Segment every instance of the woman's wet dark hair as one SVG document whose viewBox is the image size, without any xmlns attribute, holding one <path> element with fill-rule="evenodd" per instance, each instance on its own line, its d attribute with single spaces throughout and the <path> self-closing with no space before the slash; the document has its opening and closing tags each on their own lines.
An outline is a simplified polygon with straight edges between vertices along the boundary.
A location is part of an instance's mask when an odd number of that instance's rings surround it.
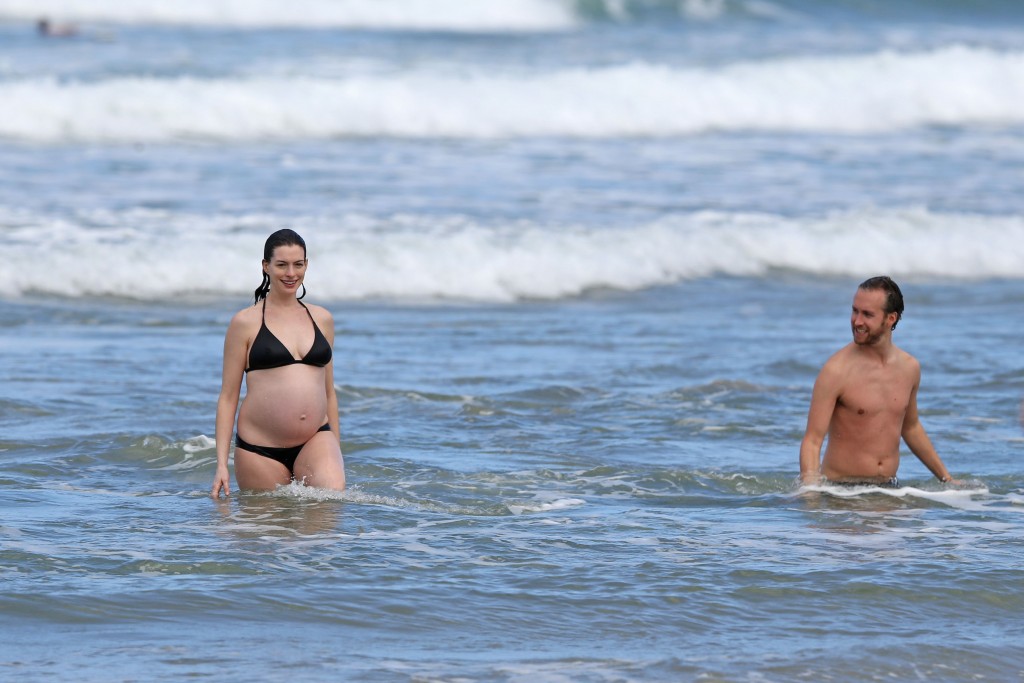
<svg viewBox="0 0 1024 683">
<path fill-rule="evenodd" d="M 306 252 L 306 245 L 302 237 L 293 230 L 285 228 L 272 233 L 265 241 L 263 262 L 269 262 L 272 258 L 275 249 L 280 246 L 299 246 L 303 249 L 304 257 Z M 261 285 L 254 292 L 255 299 L 253 303 L 258 303 L 261 299 L 265 299 L 270 289 L 270 279 L 268 274 L 264 271 Z M 307 293 L 303 284 L 303 294 L 297 298 L 302 299 Z"/>
<path fill-rule="evenodd" d="M 904 309 L 904 302 L 902 293 L 898 285 L 889 276 L 877 276 L 868 279 L 859 285 L 859 289 L 868 290 L 883 290 L 886 294 L 886 299 L 884 311 L 887 314 L 895 312 L 897 314 L 897 318 L 893 325 L 893 331 L 901 319 Z"/>
</svg>

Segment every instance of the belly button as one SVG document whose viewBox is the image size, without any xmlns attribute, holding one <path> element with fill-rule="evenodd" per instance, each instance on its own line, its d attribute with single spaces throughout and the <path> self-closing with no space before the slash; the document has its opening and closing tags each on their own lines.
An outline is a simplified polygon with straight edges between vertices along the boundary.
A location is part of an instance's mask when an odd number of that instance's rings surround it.
<svg viewBox="0 0 1024 683">
<path fill-rule="evenodd" d="M 306 419 L 306 415 L 304 414 L 302 415 L 300 415 L 300 420 L 304 420 L 303 421 Z"/>
</svg>

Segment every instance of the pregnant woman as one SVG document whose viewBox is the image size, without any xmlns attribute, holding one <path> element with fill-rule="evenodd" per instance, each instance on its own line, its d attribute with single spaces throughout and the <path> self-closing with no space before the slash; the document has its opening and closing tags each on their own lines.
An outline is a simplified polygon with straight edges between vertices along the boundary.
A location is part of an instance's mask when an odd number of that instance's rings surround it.
<svg viewBox="0 0 1024 683">
<path fill-rule="evenodd" d="M 344 460 L 341 452 L 337 398 L 333 382 L 332 346 L 335 335 L 332 315 L 320 306 L 301 303 L 306 291 L 303 282 L 308 263 L 305 242 L 296 232 L 285 228 L 274 233 L 266 240 L 262 264 L 263 282 L 255 292 L 255 304 L 238 312 L 231 320 L 225 338 L 222 383 L 216 415 L 217 468 L 211 492 L 211 496 L 230 495 L 229 446 L 237 412 L 234 461 L 236 481 L 242 490 L 271 490 L 294 479 L 315 487 L 343 490 L 345 486 Z M 238 410 L 243 375 L 246 382 L 246 395 Z"/>
</svg>

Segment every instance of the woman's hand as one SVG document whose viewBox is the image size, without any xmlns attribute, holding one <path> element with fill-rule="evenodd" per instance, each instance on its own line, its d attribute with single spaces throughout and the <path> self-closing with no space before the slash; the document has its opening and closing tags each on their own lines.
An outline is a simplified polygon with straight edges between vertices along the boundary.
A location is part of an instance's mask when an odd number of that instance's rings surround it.
<svg viewBox="0 0 1024 683">
<path fill-rule="evenodd" d="M 225 496 L 230 496 L 230 474 L 226 465 L 218 465 L 210 494 L 212 498 L 218 499 L 222 490 Z"/>
</svg>

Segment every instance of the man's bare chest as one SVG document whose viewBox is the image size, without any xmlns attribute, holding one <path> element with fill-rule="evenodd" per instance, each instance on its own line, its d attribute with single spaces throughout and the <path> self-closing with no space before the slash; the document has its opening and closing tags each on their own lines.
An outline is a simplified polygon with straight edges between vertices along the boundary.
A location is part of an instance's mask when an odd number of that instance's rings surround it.
<svg viewBox="0 0 1024 683">
<path fill-rule="evenodd" d="M 899 416 L 904 414 L 909 403 L 913 384 L 909 379 L 896 376 L 888 376 L 882 373 L 867 373 L 856 381 L 849 382 L 840 394 L 837 407 L 850 414 L 867 417 L 889 414 Z"/>
</svg>

